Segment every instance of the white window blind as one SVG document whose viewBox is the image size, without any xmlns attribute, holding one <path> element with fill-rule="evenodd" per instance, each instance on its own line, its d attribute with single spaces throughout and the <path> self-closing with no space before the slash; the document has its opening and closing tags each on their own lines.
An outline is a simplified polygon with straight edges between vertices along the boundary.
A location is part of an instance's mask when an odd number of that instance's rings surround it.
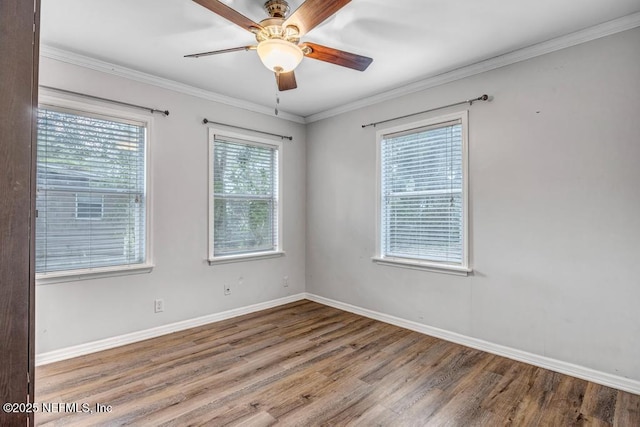
<svg viewBox="0 0 640 427">
<path fill-rule="evenodd" d="M 213 257 L 276 251 L 278 246 L 278 148 L 274 146 L 262 145 L 221 136 L 216 134 L 213 139 L 212 185 L 213 191 Z"/>
<path fill-rule="evenodd" d="M 383 257 L 403 258 L 462 266 L 466 263 L 464 251 L 463 154 L 462 122 L 458 120 L 386 135 L 381 140 L 381 253 Z"/>
<path fill-rule="evenodd" d="M 146 209 L 145 180 L 145 160 L 146 128 L 144 124 L 124 121 L 54 108 L 43 108 L 38 111 L 37 166 L 36 273 L 44 273 L 141 264 L 146 261 L 145 228 Z"/>
</svg>

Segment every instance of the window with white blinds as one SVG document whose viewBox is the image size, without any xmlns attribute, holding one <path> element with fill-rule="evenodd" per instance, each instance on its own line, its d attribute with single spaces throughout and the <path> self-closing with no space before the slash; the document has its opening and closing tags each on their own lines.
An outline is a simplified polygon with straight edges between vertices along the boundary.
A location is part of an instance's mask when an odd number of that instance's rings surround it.
<svg viewBox="0 0 640 427">
<path fill-rule="evenodd" d="M 279 146 L 238 139 L 212 132 L 210 146 L 211 153 L 210 166 L 210 221 L 211 225 L 210 260 L 233 256 L 254 255 L 279 251 Z"/>
<path fill-rule="evenodd" d="M 466 118 L 465 114 L 417 123 L 380 134 L 380 253 L 381 257 L 430 263 L 443 266 L 467 267 L 466 230 Z"/>
<path fill-rule="evenodd" d="M 146 203 L 145 180 L 146 124 L 51 107 L 39 108 L 37 124 L 36 272 L 40 274 L 81 271 L 122 266 L 129 267 L 145 263 L 147 259 L 146 240 Z"/>
</svg>

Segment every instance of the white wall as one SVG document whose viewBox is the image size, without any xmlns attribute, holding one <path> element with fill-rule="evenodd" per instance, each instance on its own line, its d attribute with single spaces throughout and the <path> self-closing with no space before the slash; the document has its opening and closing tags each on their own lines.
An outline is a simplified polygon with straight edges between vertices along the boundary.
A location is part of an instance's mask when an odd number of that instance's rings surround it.
<svg viewBox="0 0 640 427">
<path fill-rule="evenodd" d="M 640 257 L 640 29 L 635 29 L 404 97 L 307 125 L 307 291 L 327 298 L 616 375 L 640 380 L 640 283 L 635 267 Z M 374 128 L 362 129 L 360 125 L 479 96 L 487 92 L 495 100 L 470 107 L 470 250 L 473 275 L 463 277 L 377 265 L 370 261 L 375 252 L 376 145 Z M 423 116 L 435 116 L 457 110 L 453 109 Z"/>
<path fill-rule="evenodd" d="M 37 354 L 229 310 L 300 293 L 305 290 L 305 166 L 306 150 L 304 125 L 224 105 L 81 67 L 43 58 L 40 71 L 40 84 L 170 110 L 170 116 L 154 115 L 151 145 L 153 238 L 154 270 L 148 274 L 134 275 L 36 286 L 36 350 Z M 284 142 L 284 184 L 283 188 L 284 248 L 286 256 L 279 258 L 211 266 L 207 262 L 207 176 L 208 158 L 207 128 L 200 122 L 205 117 L 211 120 L 293 136 L 293 142 Z M 155 315 L 153 301 L 157 298 L 165 299 L 165 311 Z M 223 296 L 223 283 L 232 283 L 232 295 Z M 281 284 L 286 274 L 291 284 L 286 289 Z M 244 284 L 237 284 L 241 276 Z"/>
</svg>

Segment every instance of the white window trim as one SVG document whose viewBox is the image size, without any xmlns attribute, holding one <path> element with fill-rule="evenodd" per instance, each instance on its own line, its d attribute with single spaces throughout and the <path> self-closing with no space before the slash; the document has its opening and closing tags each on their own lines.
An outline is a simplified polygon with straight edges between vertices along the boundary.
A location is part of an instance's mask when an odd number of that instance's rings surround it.
<svg viewBox="0 0 640 427">
<path fill-rule="evenodd" d="M 373 262 L 383 265 L 465 276 L 473 271 L 469 264 L 469 227 L 468 214 L 469 210 L 468 177 L 469 172 L 468 163 L 468 110 L 462 111 L 393 127 L 380 129 L 376 133 L 377 150 L 376 155 L 376 253 L 372 258 Z M 462 177 L 463 195 L 462 199 L 463 209 L 462 219 L 463 223 L 463 249 L 461 265 L 444 263 L 411 258 L 405 258 L 385 256 L 382 250 L 382 196 L 381 192 L 382 186 L 382 141 L 386 135 L 397 133 L 448 122 L 460 120 L 462 127 Z"/>
<path fill-rule="evenodd" d="M 81 269 L 47 273 L 38 273 L 36 276 L 36 285 L 44 285 L 67 282 L 95 279 L 100 278 L 122 276 L 136 274 L 150 273 L 153 269 L 154 265 L 147 263 L 125 266 L 105 267 L 90 269 Z"/>
<path fill-rule="evenodd" d="M 134 274 L 149 273 L 154 269 L 152 234 L 153 224 L 152 205 L 152 184 L 151 180 L 152 172 L 151 149 L 153 118 L 151 114 L 141 114 L 125 108 L 115 108 L 110 105 L 106 106 L 102 102 L 84 99 L 71 95 L 62 97 L 54 95 L 52 91 L 43 88 L 39 95 L 39 108 L 67 109 L 72 113 L 85 113 L 91 115 L 104 116 L 126 122 L 143 123 L 146 128 L 145 163 L 146 170 L 145 179 L 146 203 L 146 213 L 145 246 L 146 262 L 139 264 L 103 267 L 60 271 L 45 273 L 36 273 L 36 285 L 45 285 L 57 283 Z"/>
<path fill-rule="evenodd" d="M 207 242 L 208 246 L 208 255 L 207 260 L 209 265 L 265 259 L 278 257 L 286 255 L 283 249 L 283 205 L 282 201 L 283 185 L 284 181 L 283 176 L 283 141 L 271 140 L 209 127 L 208 134 L 209 159 L 208 174 L 208 225 L 209 229 Z M 214 144 L 216 134 L 222 138 L 226 137 L 239 140 L 247 144 L 264 147 L 275 148 L 278 154 L 278 168 L 277 221 L 277 247 L 273 250 L 255 252 L 243 254 L 219 256 L 214 256 L 214 203 L 213 190 Z"/>
</svg>

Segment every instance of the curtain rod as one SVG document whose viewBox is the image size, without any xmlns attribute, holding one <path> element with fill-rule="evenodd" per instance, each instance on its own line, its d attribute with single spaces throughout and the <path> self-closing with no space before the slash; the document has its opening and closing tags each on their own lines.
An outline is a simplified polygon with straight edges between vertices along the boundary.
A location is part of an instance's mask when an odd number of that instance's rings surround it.
<svg viewBox="0 0 640 427">
<path fill-rule="evenodd" d="M 400 116 L 380 121 L 367 124 L 362 126 L 362 128 L 370 127 L 371 126 L 375 127 L 376 125 L 413 116 L 425 113 L 439 110 L 447 108 L 454 106 L 465 104 L 473 105 L 473 102 L 478 101 L 487 101 L 489 98 L 489 96 L 485 94 L 476 98 L 458 102 L 451 104 L 418 112 L 402 116 Z"/>
<path fill-rule="evenodd" d="M 38 87 L 42 88 L 64 93 L 98 100 L 107 102 L 126 106 L 145 110 L 154 113 L 161 113 L 165 116 L 169 116 L 169 110 L 161 110 L 157 109 L 124 102 L 82 93 L 72 91 L 53 87 L 42 85 Z"/>
<path fill-rule="evenodd" d="M 253 129 L 249 128 L 222 123 L 211 121 L 206 118 L 203 119 L 203 124 L 208 124 L 208 123 L 225 126 L 233 128 L 255 132 L 267 135 L 278 137 L 282 139 L 287 139 L 291 141 L 293 140 L 293 136 L 286 136 L 272 133 Z"/>
</svg>

